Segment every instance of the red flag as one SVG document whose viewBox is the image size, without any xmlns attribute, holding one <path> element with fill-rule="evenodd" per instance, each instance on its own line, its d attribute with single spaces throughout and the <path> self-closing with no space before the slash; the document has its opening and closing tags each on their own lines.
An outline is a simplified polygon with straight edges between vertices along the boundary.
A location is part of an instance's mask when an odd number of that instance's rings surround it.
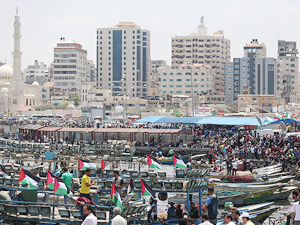
<svg viewBox="0 0 300 225">
<path fill-rule="evenodd" d="M 101 171 L 104 172 L 105 170 L 105 164 L 102 158 L 101 169 Z"/>
<path fill-rule="evenodd" d="M 21 170 L 18 182 L 19 182 L 25 179 L 25 173 L 22 167 Z"/>
<path fill-rule="evenodd" d="M 59 187 L 59 183 L 56 177 L 55 176 L 54 189 L 54 194 L 58 189 Z"/>
</svg>

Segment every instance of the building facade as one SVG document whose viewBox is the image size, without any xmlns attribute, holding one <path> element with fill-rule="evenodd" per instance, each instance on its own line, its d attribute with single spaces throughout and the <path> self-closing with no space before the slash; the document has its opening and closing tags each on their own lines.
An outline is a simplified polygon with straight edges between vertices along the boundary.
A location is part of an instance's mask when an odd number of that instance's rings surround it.
<svg viewBox="0 0 300 225">
<path fill-rule="evenodd" d="M 246 112 L 257 111 L 261 112 L 261 111 L 265 112 L 266 111 L 270 111 L 271 108 L 274 107 L 275 102 L 274 101 L 274 95 L 257 95 L 245 94 L 247 95 L 242 94 L 240 95 L 238 95 L 238 112 Z"/>
<path fill-rule="evenodd" d="M 23 75 L 26 84 L 31 84 L 35 81 L 36 81 L 40 84 L 44 84 L 45 82 L 49 82 L 50 80 L 48 68 L 46 64 L 42 62 L 39 63 L 38 60 L 34 60 L 34 65 L 28 65 L 28 67 L 27 68 L 23 70 Z"/>
<path fill-rule="evenodd" d="M 64 96 L 68 97 L 72 95 L 80 96 L 81 86 L 81 82 L 86 82 L 88 79 L 88 68 L 87 51 L 83 49 L 81 45 L 73 41 L 66 41 L 65 38 L 61 38 L 54 49 L 54 60 L 51 66 L 50 73 L 51 78 L 54 83 L 54 87 L 53 91 L 55 96 Z"/>
<path fill-rule="evenodd" d="M 207 35 L 207 29 L 204 25 L 204 17 L 201 18 L 201 23 L 198 27 L 197 32 L 190 35 L 184 36 L 178 36 L 172 37 L 172 67 L 176 68 L 181 65 L 189 62 L 195 64 L 202 64 L 210 66 L 212 68 L 212 72 L 215 74 L 215 78 L 214 85 L 210 88 L 217 93 L 223 95 L 224 93 L 224 67 L 226 62 L 230 62 L 230 41 L 224 37 L 224 33 L 220 30 L 216 32 L 212 35 Z"/>
<path fill-rule="evenodd" d="M 298 75 L 299 63 L 298 52 L 296 42 L 292 41 L 278 40 L 278 55 L 277 62 L 278 60 L 277 73 L 277 98 L 284 99 L 286 103 L 293 102 L 297 102 L 296 97 L 299 85 L 298 82 L 299 82 Z"/>
<path fill-rule="evenodd" d="M 183 95 L 192 96 L 192 88 L 195 96 L 196 95 L 211 93 L 211 88 L 214 83 L 214 78 L 211 67 L 200 64 L 193 64 L 190 66 L 183 64 L 177 67 L 179 68 L 165 67 L 161 67 L 158 69 L 159 75 L 159 80 L 160 78 L 159 84 L 160 96 L 173 95 Z"/>
<path fill-rule="evenodd" d="M 148 79 L 151 72 L 150 47 L 150 31 L 146 30 L 131 22 L 121 22 L 121 23 L 112 28 L 97 28 L 97 89 L 107 89 L 112 90 L 112 95 L 125 94 L 131 97 L 141 97 L 146 98 L 148 95 Z"/>
<path fill-rule="evenodd" d="M 229 62 L 225 64 L 225 101 L 228 102 L 237 101 L 238 95 L 242 93 L 242 89 L 245 87 L 249 87 L 249 94 L 256 95 L 276 95 L 277 62 L 275 58 L 266 57 L 266 48 L 264 44 L 259 44 L 257 39 L 253 39 L 250 44 L 244 45 L 244 57 L 240 58 L 234 58 L 233 62 Z"/>
</svg>

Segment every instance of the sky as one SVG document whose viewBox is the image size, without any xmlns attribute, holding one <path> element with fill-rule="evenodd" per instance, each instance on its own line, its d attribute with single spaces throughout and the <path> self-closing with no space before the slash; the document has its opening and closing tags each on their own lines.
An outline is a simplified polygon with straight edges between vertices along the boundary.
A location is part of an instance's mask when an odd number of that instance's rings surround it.
<svg viewBox="0 0 300 225">
<path fill-rule="evenodd" d="M 231 41 L 231 57 L 243 57 L 243 45 L 255 39 L 267 45 L 267 57 L 277 57 L 277 40 L 288 40 L 300 42 L 300 0 L 253 0 L 249 1 L 243 0 L 153 0 L 149 1 L 141 0 L 45 0 L 0 0 L 0 61 L 6 62 L 12 66 L 13 37 L 13 24 L 16 7 L 18 7 L 22 25 L 21 29 L 22 70 L 33 63 L 36 59 L 49 65 L 53 60 L 53 49 L 57 41 L 63 36 L 67 40 L 73 40 L 81 44 L 88 52 L 88 59 L 96 61 L 96 28 L 112 27 L 122 21 L 130 21 L 139 25 L 143 29 L 151 30 L 151 59 L 159 59 L 166 60 L 170 65 L 171 57 L 171 37 L 177 35 L 187 35 L 195 32 L 200 22 L 201 15 L 205 17 L 205 25 L 210 35 L 218 30 L 223 30 L 225 37 Z"/>
</svg>

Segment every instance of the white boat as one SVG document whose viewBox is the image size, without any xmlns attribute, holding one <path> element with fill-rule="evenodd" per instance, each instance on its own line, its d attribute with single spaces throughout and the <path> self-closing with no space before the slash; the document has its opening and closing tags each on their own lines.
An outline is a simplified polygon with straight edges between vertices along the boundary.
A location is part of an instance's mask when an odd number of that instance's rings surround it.
<svg viewBox="0 0 300 225">
<path fill-rule="evenodd" d="M 216 183 L 214 184 L 210 184 L 210 186 L 214 186 L 215 190 L 218 191 L 249 191 L 249 192 L 253 191 L 257 191 L 269 189 L 278 188 L 282 187 L 286 184 L 280 183 L 271 184 L 261 185 L 255 185 L 247 183 L 242 184 L 236 183 Z"/>
</svg>

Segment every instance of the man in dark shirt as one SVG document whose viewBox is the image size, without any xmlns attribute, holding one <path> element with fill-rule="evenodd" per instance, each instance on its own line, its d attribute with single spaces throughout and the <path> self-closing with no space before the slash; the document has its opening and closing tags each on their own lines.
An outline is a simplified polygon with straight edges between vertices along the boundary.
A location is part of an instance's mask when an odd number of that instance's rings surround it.
<svg viewBox="0 0 300 225">
<path fill-rule="evenodd" d="M 183 218 L 179 219 L 179 225 L 187 225 L 188 216 L 188 212 L 186 211 L 185 210 L 182 214 Z"/>
<path fill-rule="evenodd" d="M 195 203 L 192 202 L 191 204 L 190 217 L 194 219 L 198 219 L 199 217 L 199 212 L 197 208 L 195 207 Z"/>
<path fill-rule="evenodd" d="M 182 216 L 183 210 L 182 212 L 181 206 L 179 203 L 176 207 L 175 216 L 176 218 L 180 219 L 184 216 Z"/>
<path fill-rule="evenodd" d="M 123 179 L 119 176 L 119 172 L 120 171 L 116 170 L 114 171 L 113 172 L 113 181 L 115 185 L 116 189 L 120 195 L 121 197 L 122 193 L 122 189 L 124 188 L 124 183 Z"/>
<path fill-rule="evenodd" d="M 170 206 L 168 209 L 168 218 L 175 217 L 175 209 L 174 202 L 172 202 L 171 201 Z"/>
</svg>

